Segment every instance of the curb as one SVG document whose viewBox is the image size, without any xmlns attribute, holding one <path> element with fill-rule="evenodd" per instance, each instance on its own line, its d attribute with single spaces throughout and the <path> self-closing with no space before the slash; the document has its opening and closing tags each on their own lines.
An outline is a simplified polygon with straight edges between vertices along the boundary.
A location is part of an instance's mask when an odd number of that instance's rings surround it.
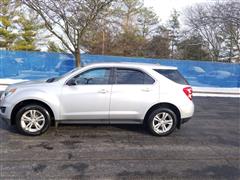
<svg viewBox="0 0 240 180">
<path fill-rule="evenodd" d="M 240 88 L 220 88 L 204 87 L 193 87 L 193 95 L 196 96 L 201 96 L 218 97 L 235 97 L 239 98 L 240 96 Z"/>
<path fill-rule="evenodd" d="M 197 96 L 202 97 L 227 97 L 236 98 L 240 98 L 240 94 L 230 93 L 226 93 L 210 92 L 193 92 L 193 97 L 199 97 Z"/>
</svg>

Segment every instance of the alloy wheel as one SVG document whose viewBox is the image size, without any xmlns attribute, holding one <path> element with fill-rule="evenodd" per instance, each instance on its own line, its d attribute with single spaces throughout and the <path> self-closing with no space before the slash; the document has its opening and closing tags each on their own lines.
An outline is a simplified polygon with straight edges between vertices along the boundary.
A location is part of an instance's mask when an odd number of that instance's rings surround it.
<svg viewBox="0 0 240 180">
<path fill-rule="evenodd" d="M 24 112 L 21 117 L 21 125 L 23 129 L 24 130 L 28 132 L 34 133 L 40 131 L 41 131 L 45 124 L 45 120 L 46 122 L 44 115 L 38 110 L 27 110 L 29 111 Z"/>
<path fill-rule="evenodd" d="M 162 113 L 158 113 L 154 118 L 152 122 L 153 123 L 153 127 L 154 131 L 158 134 L 166 133 L 167 132 L 172 128 L 173 124 L 173 119 L 171 115 L 169 113 L 165 112 L 160 112 Z"/>
</svg>

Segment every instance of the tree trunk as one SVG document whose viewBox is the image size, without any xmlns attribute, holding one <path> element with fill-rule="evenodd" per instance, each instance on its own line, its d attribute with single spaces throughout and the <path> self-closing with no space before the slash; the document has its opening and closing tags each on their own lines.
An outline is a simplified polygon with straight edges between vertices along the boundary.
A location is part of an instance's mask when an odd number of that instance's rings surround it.
<svg viewBox="0 0 240 180">
<path fill-rule="evenodd" d="M 105 53 L 105 31 L 103 29 L 102 36 L 102 55 L 106 54 Z"/>
<path fill-rule="evenodd" d="M 81 58 L 80 49 L 78 48 L 79 49 L 75 49 L 75 63 L 76 67 L 80 67 L 81 65 Z"/>
</svg>

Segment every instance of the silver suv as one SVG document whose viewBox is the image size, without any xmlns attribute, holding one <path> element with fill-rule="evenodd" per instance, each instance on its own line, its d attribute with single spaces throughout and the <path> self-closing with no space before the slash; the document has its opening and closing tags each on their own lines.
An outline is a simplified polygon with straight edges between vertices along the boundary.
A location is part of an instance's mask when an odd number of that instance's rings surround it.
<svg viewBox="0 0 240 180">
<path fill-rule="evenodd" d="M 76 68 L 63 76 L 42 81 L 31 81 L 12 85 L 8 87 L 1 97 L 0 104 L 0 116 L 10 124 L 15 125 L 20 132 L 27 135 L 39 135 L 45 132 L 51 124 L 68 123 L 81 123 L 88 124 L 92 123 L 117 124 L 146 124 L 151 132 L 155 135 L 162 136 L 168 135 L 173 132 L 176 127 L 179 127 L 193 116 L 194 109 L 194 105 L 192 101 L 192 89 L 175 67 L 164 66 L 151 64 L 121 63 L 100 63 L 90 65 L 80 69 Z"/>
</svg>

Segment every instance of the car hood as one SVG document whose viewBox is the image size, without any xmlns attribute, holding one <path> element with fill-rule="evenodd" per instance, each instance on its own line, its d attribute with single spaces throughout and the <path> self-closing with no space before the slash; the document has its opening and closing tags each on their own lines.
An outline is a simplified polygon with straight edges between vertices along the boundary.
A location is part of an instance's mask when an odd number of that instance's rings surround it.
<svg viewBox="0 0 240 180">
<path fill-rule="evenodd" d="M 28 86 L 35 85 L 39 85 L 46 84 L 46 80 L 38 80 L 34 81 L 26 81 L 18 83 L 13 84 L 8 86 L 8 88 L 15 88 Z"/>
</svg>

